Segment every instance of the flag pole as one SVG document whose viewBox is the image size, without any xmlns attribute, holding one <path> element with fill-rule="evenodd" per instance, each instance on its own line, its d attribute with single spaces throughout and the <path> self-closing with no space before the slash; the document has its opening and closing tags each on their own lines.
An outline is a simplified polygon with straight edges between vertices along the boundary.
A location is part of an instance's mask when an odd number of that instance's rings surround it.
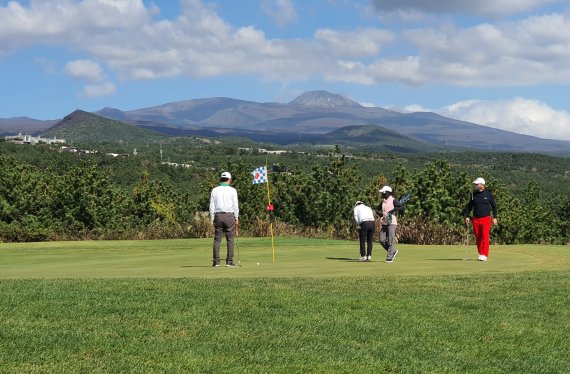
<svg viewBox="0 0 570 374">
<path fill-rule="evenodd" d="M 275 262 L 275 256 L 274 237 L 272 223 L 271 217 L 270 219 L 270 230 L 272 245 L 272 260 L 274 264 Z M 269 170 L 267 166 L 267 160 L 265 166 L 267 173 L 267 184 L 266 182 L 267 187 L 268 207 L 272 206 L 271 205 L 270 190 L 269 174 Z"/>
</svg>

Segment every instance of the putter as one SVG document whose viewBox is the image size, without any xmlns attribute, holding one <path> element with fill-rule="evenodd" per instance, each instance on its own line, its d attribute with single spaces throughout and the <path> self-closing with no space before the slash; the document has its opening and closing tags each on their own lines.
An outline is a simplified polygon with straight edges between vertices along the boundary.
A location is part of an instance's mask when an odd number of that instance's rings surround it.
<svg viewBox="0 0 570 374">
<path fill-rule="evenodd" d="M 238 243 L 239 233 L 238 223 L 236 221 L 236 233 L 235 242 L 235 246 L 237 250 L 238 264 L 239 267 L 241 267 L 240 254 L 239 247 Z"/>
<path fill-rule="evenodd" d="M 464 261 L 469 260 L 468 254 L 469 238 L 469 227 L 470 226 L 466 225 L 466 241 L 465 254 L 463 259 Z"/>
</svg>

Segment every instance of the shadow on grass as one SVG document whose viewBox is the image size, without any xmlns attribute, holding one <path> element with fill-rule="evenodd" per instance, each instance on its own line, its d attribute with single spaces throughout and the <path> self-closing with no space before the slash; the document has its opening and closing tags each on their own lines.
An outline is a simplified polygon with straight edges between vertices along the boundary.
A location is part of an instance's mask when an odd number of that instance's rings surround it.
<svg viewBox="0 0 570 374">
<path fill-rule="evenodd" d="M 432 261 L 467 261 L 467 260 L 459 258 L 430 258 L 425 260 Z"/>
<path fill-rule="evenodd" d="M 183 265 L 180 267 L 185 268 L 204 268 L 213 267 L 210 265 Z"/>
<path fill-rule="evenodd" d="M 371 262 L 369 261 L 361 261 L 360 259 L 341 257 L 326 257 L 327 260 L 334 260 L 350 262 Z"/>
</svg>

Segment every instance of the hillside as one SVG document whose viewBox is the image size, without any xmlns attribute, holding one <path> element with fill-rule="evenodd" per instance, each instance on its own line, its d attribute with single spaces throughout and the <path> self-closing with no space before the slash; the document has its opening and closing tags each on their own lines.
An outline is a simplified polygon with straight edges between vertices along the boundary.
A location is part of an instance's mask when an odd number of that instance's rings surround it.
<svg viewBox="0 0 570 374">
<path fill-rule="evenodd" d="M 112 108 L 106 108 L 96 113 L 106 117 L 137 125 L 148 126 L 158 131 L 165 127 L 164 132 L 173 133 L 173 129 L 198 131 L 203 130 L 218 132 L 237 131 L 246 131 L 252 140 L 260 137 L 256 135 L 261 132 L 264 140 L 282 144 L 282 134 L 287 133 L 295 136 L 312 138 L 316 135 L 323 135 L 345 127 L 374 125 L 388 129 L 421 142 L 428 143 L 451 150 L 460 148 L 464 149 L 544 153 L 570 156 L 570 141 L 549 140 L 514 133 L 472 123 L 451 119 L 432 113 L 402 113 L 382 108 L 372 107 L 364 107 L 346 97 L 324 91 L 311 91 L 305 93 L 288 103 L 260 103 L 227 98 L 217 98 L 189 100 L 130 111 L 122 111 Z"/>
<path fill-rule="evenodd" d="M 124 123 L 80 110 L 76 110 L 43 133 L 48 137 L 56 136 L 59 138 L 64 138 L 69 143 L 79 142 L 83 143 L 92 142 L 120 142 L 141 143 L 166 138 L 166 136 L 152 131 L 131 126 Z"/>
<path fill-rule="evenodd" d="M 0 136 L 10 135 L 14 135 L 18 133 L 27 134 L 34 134 L 40 133 L 48 129 L 59 121 L 57 120 L 39 120 L 26 117 L 14 117 L 12 118 L 0 118 Z"/>
<path fill-rule="evenodd" d="M 315 143 L 320 144 L 337 144 L 345 147 L 363 150 L 373 150 L 383 152 L 412 153 L 440 151 L 444 149 L 425 142 L 418 141 L 394 131 L 377 126 L 369 125 L 367 126 L 349 126 L 338 129 L 324 135 Z"/>
<path fill-rule="evenodd" d="M 432 147 L 449 151 L 462 150 L 539 153 L 563 156 L 570 156 L 570 141 L 544 139 L 514 133 L 472 123 L 452 119 L 430 112 L 403 113 L 378 107 L 365 107 L 344 96 L 324 91 L 308 91 L 287 103 L 267 102 L 263 103 L 220 97 L 187 100 L 128 111 L 108 107 L 94 113 L 100 118 L 88 122 L 96 127 L 83 130 L 80 126 L 57 133 L 50 131 L 44 134 L 62 136 L 72 141 L 140 141 L 144 138 L 154 139 L 160 133 L 167 136 L 181 136 L 194 135 L 216 137 L 236 136 L 258 141 L 283 145 L 292 144 L 343 144 L 350 147 L 382 151 L 391 150 L 398 152 L 400 145 L 393 133 L 360 137 L 346 138 L 347 133 L 335 131 L 346 127 L 350 133 L 355 127 L 371 125 L 394 132 L 418 142 L 402 146 L 405 152 L 415 149 L 428 150 Z M 56 121 L 43 121 L 20 117 L 0 120 L 0 134 L 11 135 L 19 132 L 42 132 Z M 153 131 L 148 133 L 132 132 L 124 125 Z M 68 115 L 62 122 L 69 121 Z"/>
</svg>

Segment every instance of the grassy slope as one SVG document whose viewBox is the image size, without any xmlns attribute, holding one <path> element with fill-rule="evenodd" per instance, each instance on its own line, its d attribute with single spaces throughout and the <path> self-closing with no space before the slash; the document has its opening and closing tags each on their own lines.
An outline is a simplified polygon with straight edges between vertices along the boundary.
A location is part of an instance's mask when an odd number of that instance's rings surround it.
<svg viewBox="0 0 570 374">
<path fill-rule="evenodd" d="M 198 240 L 7 244 L 0 245 L 0 347 L 0 372 L 271 372 L 275 373 L 338 372 L 506 373 L 521 372 L 565 373 L 570 367 L 568 356 L 570 248 L 550 246 L 492 247 L 489 263 L 462 260 L 466 247 L 423 247 L 401 246 L 396 263 L 384 264 L 378 253 L 371 264 L 350 260 L 358 255 L 356 242 L 277 239 L 275 264 L 271 262 L 270 240 L 239 238 L 241 269 L 213 268 L 209 266 L 211 240 Z M 84 279 L 43 279 L 63 277 Z"/>
</svg>

